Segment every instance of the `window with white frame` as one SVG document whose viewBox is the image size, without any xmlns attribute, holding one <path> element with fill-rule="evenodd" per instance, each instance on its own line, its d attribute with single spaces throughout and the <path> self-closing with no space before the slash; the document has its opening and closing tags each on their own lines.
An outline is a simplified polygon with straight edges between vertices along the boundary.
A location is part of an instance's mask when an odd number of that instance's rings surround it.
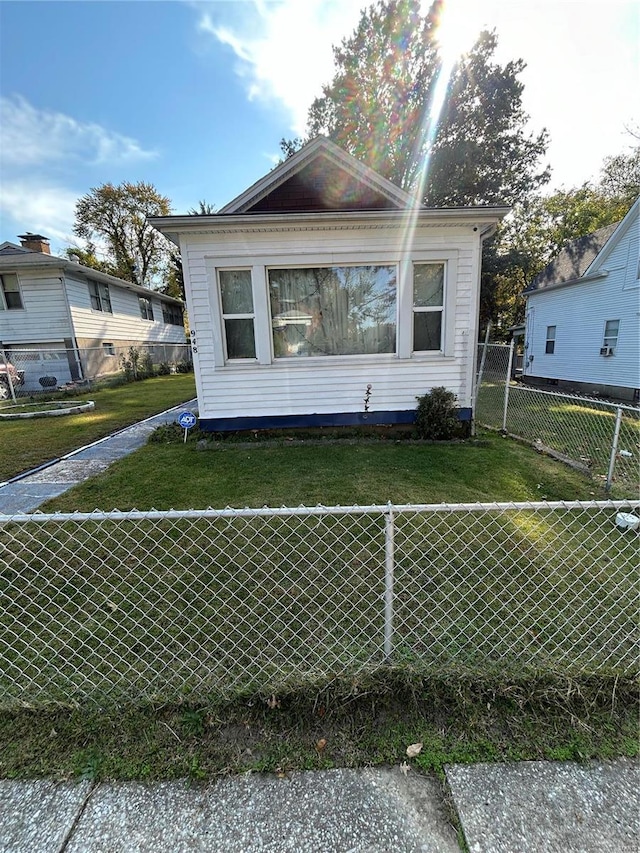
<svg viewBox="0 0 640 853">
<path fill-rule="evenodd" d="M 445 263 L 415 263 L 413 267 L 413 352 L 441 351 L 443 347 L 444 285 L 445 275 Z"/>
<path fill-rule="evenodd" d="M 255 330 L 255 319 L 252 287 L 251 270 L 247 269 L 218 270 L 220 301 L 224 331 L 225 355 L 227 360 L 246 359 L 256 359 Z"/>
<path fill-rule="evenodd" d="M 547 327 L 546 337 L 545 352 L 547 354 L 554 354 L 555 350 L 556 334 L 556 325 Z"/>
<path fill-rule="evenodd" d="M 17 275 L 13 273 L 0 274 L 0 310 L 13 310 L 22 309 L 23 305 Z"/>
<path fill-rule="evenodd" d="M 147 320 L 152 321 L 154 320 L 153 309 L 151 299 L 144 297 L 139 297 L 138 299 L 141 318 Z"/>
<path fill-rule="evenodd" d="M 107 284 L 100 283 L 94 280 L 88 280 L 88 285 L 91 302 L 91 306 L 93 310 L 110 313 L 113 313 L 110 299 L 109 288 Z"/>
<path fill-rule="evenodd" d="M 297 268 L 272 268 L 268 270 L 268 280 L 274 357 L 278 358 L 393 353 L 396 349 L 397 272 L 395 265 L 350 265 Z"/>
<path fill-rule="evenodd" d="M 620 319 L 614 320 L 606 320 L 602 346 L 602 348 L 614 353 L 617 346 L 620 326 Z"/>
</svg>

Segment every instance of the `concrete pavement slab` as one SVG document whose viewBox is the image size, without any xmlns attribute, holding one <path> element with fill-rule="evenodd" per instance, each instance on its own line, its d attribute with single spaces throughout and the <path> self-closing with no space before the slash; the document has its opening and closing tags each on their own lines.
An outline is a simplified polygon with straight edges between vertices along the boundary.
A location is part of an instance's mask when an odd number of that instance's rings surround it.
<svg viewBox="0 0 640 853">
<path fill-rule="evenodd" d="M 9 484 L 0 489 L 0 514 L 11 515 L 21 513 L 28 513 L 32 512 L 48 499 L 56 497 L 68 490 L 70 486 L 66 483 L 36 483 L 23 481 Z"/>
<path fill-rule="evenodd" d="M 152 786 L 134 783 L 104 784 L 95 789 L 71 837 L 65 853 L 203 853 L 253 853 L 257 851 L 308 853 L 390 853 L 459 853 L 456 834 L 443 813 L 441 788 L 435 779 L 393 769 L 343 770 L 292 774 L 283 779 L 257 774 L 225 779 L 205 787 L 189 787 L 183 782 L 167 782 Z"/>
<path fill-rule="evenodd" d="M 109 465 L 109 461 L 93 459 L 84 460 L 68 459 L 56 463 L 38 472 L 25 477 L 21 482 L 22 484 L 39 483 L 54 483 L 74 485 L 104 471 Z"/>
<path fill-rule="evenodd" d="M 56 783 L 45 780 L 22 782 L 0 779 L 0 853 L 56 853 L 61 850 L 65 840 L 70 832 L 90 790 L 90 783 Z"/>
<path fill-rule="evenodd" d="M 446 768 L 446 775 L 466 838 L 470 853 L 625 853 L 640 849 L 639 820 L 639 800 L 640 764 L 630 759 L 619 759 L 615 761 L 583 764 L 568 762 L 524 762 L 516 764 L 457 765 Z"/>
</svg>

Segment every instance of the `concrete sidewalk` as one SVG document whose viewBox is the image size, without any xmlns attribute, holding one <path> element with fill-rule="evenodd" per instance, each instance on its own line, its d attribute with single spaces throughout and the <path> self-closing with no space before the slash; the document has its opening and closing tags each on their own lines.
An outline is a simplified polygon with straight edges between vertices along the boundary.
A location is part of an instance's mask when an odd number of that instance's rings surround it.
<svg viewBox="0 0 640 853">
<path fill-rule="evenodd" d="M 0 781 L 0 853 L 197 853 L 252 853 L 256 851 L 303 853 L 414 853 L 457 853 L 461 849 L 454 821 L 459 820 L 470 853 L 624 853 L 638 850 L 638 763 L 627 758 L 610 762 L 585 764 L 538 762 L 514 764 L 453 765 L 446 769 L 447 787 L 435 778 L 396 768 L 292 773 L 283 778 L 253 773 L 190 787 L 184 782 L 142 783 L 69 783 Z"/>
<path fill-rule="evenodd" d="M 96 442 L 71 452 L 60 460 L 16 480 L 0 486 L 0 514 L 31 513 L 48 500 L 58 496 L 79 483 L 107 469 L 109 465 L 144 445 L 152 432 L 160 425 L 175 422 L 180 412 L 184 410 L 194 411 L 197 407 L 197 400 L 193 399 L 121 430 Z"/>
</svg>

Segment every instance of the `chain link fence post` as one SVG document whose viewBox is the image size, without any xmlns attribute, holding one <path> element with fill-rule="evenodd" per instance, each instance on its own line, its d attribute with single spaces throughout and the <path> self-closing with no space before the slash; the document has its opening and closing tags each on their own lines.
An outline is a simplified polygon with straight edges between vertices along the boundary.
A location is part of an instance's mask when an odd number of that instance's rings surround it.
<svg viewBox="0 0 640 853">
<path fill-rule="evenodd" d="M 385 514 L 385 608 L 384 631 L 384 651 L 385 659 L 389 662 L 393 649 L 393 610 L 394 582 L 394 515 L 392 503 L 389 501 Z"/>
<path fill-rule="evenodd" d="M 612 446 L 607 475 L 606 484 L 606 490 L 610 491 L 612 484 L 615 467 L 622 417 L 622 410 L 619 406 L 616 411 L 616 418 L 612 442 Z"/>
<path fill-rule="evenodd" d="M 509 393 L 514 351 L 514 341 L 512 337 L 509 349 L 508 363 L 505 381 L 504 407 L 503 412 L 502 432 L 507 433 L 507 418 L 509 397 Z"/>
</svg>

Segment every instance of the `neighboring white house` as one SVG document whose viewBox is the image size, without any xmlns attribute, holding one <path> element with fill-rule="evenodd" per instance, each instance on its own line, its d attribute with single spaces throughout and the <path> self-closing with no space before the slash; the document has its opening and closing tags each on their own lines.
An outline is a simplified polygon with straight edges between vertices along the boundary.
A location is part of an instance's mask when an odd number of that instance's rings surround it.
<svg viewBox="0 0 640 853">
<path fill-rule="evenodd" d="M 43 374 L 55 376 L 58 385 L 71 381 L 120 369 L 116 353 L 127 347 L 151 344 L 185 344 L 185 336 L 181 302 L 68 260 L 50 255 L 48 239 L 39 235 L 28 234 L 20 237 L 21 245 L 8 242 L 0 243 L 0 348 L 19 368 L 29 364 L 27 380 L 34 386 L 26 390 L 38 390 L 37 377 Z"/>
<path fill-rule="evenodd" d="M 574 241 L 567 245 L 556 259 L 545 268 L 523 293 L 527 297 L 523 380 L 531 384 L 550 386 L 591 394 L 596 393 L 624 400 L 637 400 L 640 381 L 640 232 L 638 199 L 621 222 Z"/>
<path fill-rule="evenodd" d="M 418 396 L 442 385 L 457 394 L 462 420 L 471 417 L 477 331 L 482 240 L 491 235 L 507 208 L 425 209 L 412 197 L 322 137 L 313 140 L 214 215 L 160 217 L 149 220 L 180 247 L 190 321 L 201 427 L 210 430 L 256 429 L 272 427 L 412 423 Z M 364 404 L 367 386 L 371 386 L 367 413 Z"/>
</svg>

